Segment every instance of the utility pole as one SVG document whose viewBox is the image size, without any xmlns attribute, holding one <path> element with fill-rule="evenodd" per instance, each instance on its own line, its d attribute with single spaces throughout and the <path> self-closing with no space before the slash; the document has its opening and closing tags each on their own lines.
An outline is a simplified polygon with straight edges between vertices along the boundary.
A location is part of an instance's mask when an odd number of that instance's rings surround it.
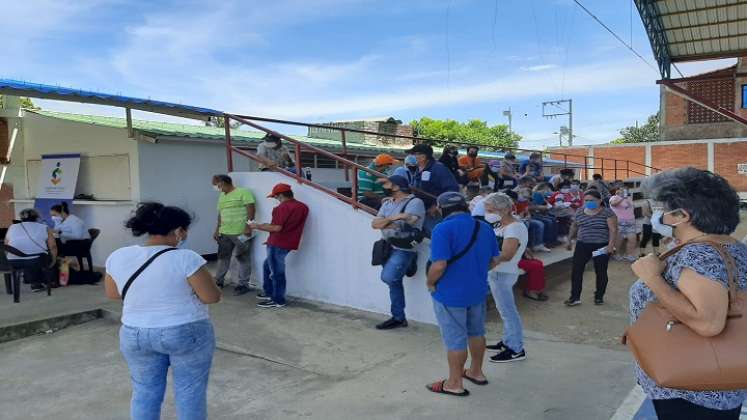
<svg viewBox="0 0 747 420">
<path fill-rule="evenodd" d="M 573 146 L 573 114 L 572 99 L 559 99 L 561 100 L 542 102 L 543 112 L 543 117 L 548 118 L 555 118 L 555 117 L 567 115 L 569 120 L 568 123 L 568 137 L 567 146 Z M 561 105 L 567 105 L 564 107 Z M 555 108 L 553 109 L 547 109 L 549 108 Z"/>
<path fill-rule="evenodd" d="M 502 114 L 506 117 L 508 118 L 508 122 L 509 134 L 511 135 L 513 134 L 512 127 L 512 113 L 510 105 L 507 110 L 504 110 Z"/>
</svg>

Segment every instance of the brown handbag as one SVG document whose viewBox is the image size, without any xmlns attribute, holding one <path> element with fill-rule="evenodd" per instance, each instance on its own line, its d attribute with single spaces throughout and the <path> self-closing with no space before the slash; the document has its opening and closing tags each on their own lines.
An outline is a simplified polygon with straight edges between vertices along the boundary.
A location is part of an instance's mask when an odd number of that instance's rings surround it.
<svg viewBox="0 0 747 420">
<path fill-rule="evenodd" d="M 693 243 L 705 243 L 716 249 L 726 264 L 729 284 L 729 310 L 724 330 L 716 336 L 704 338 L 676 319 L 664 307 L 655 301 L 648 304 L 636 322 L 626 329 L 623 341 L 628 347 L 643 371 L 659 385 L 668 388 L 696 391 L 722 391 L 747 389 L 747 317 L 742 317 L 742 307 L 747 295 L 737 288 L 737 269 L 735 259 L 725 250 L 725 244 L 708 240 L 688 242 L 675 248 L 659 257 L 663 260 L 679 251 L 684 246 Z"/>
</svg>

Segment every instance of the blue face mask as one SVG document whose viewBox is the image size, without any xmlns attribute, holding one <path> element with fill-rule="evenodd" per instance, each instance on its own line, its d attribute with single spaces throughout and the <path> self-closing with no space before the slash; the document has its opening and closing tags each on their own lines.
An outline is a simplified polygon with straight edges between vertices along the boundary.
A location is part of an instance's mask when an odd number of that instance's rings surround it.
<svg viewBox="0 0 747 420">
<path fill-rule="evenodd" d="M 585 208 L 590 210 L 597 209 L 599 206 L 598 202 L 594 201 L 589 201 L 585 202 Z"/>
</svg>

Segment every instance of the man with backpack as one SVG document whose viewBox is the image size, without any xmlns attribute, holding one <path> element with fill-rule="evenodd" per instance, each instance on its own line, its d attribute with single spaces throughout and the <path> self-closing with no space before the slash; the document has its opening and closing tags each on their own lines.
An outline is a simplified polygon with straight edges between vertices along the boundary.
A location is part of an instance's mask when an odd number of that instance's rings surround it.
<svg viewBox="0 0 747 420">
<path fill-rule="evenodd" d="M 391 251 L 388 258 L 382 268 L 381 279 L 389 287 L 391 303 L 391 319 L 377 325 L 376 329 L 385 330 L 407 327 L 408 325 L 405 314 L 405 300 L 403 279 L 408 270 L 417 261 L 417 252 L 415 247 L 423 238 L 422 229 L 425 216 L 425 207 L 423 201 L 411 194 L 411 189 L 407 179 L 398 175 L 392 175 L 382 183 L 386 198 L 383 200 L 377 216 L 372 222 L 372 228 L 382 231 L 382 238 L 386 240 L 391 247 Z"/>
</svg>

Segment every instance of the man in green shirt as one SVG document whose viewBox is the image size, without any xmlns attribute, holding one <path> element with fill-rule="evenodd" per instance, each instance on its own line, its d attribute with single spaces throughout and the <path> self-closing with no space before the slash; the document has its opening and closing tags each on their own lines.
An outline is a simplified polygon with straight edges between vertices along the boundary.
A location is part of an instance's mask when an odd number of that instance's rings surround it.
<svg viewBox="0 0 747 420">
<path fill-rule="evenodd" d="M 229 269 L 231 258 L 235 251 L 236 258 L 239 265 L 239 281 L 234 290 L 234 295 L 238 296 L 249 292 L 249 282 L 251 274 L 251 240 L 254 232 L 247 226 L 247 221 L 252 221 L 255 216 L 255 199 L 252 193 L 246 189 L 235 187 L 229 175 L 214 175 L 212 182 L 213 186 L 220 194 L 217 207 L 218 211 L 218 220 L 214 238 L 218 243 L 218 263 L 215 277 L 219 286 L 224 287 L 224 279 Z"/>
<path fill-rule="evenodd" d="M 359 202 L 372 208 L 378 210 L 381 206 L 381 201 L 384 197 L 384 189 L 377 176 L 363 170 L 359 170 L 358 175 L 357 193 Z M 390 155 L 386 154 L 379 154 L 368 167 L 387 176 L 389 169 L 398 162 Z"/>
</svg>

